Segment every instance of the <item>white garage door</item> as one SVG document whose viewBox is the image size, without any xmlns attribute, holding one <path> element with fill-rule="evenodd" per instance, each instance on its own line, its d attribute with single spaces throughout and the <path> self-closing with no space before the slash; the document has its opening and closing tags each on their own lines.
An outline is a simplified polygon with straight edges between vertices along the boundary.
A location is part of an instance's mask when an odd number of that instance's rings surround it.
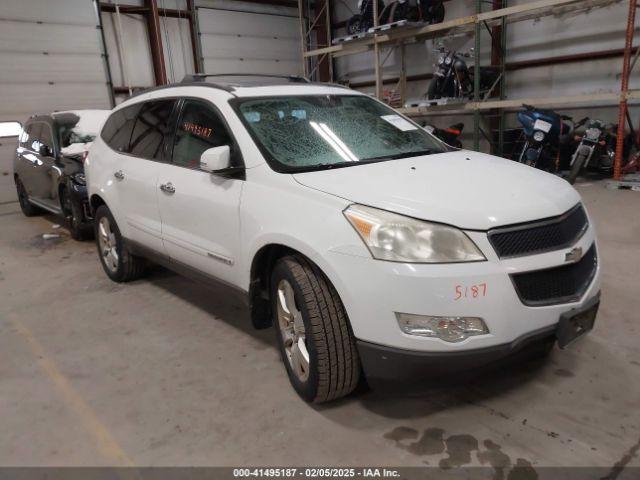
<svg viewBox="0 0 640 480">
<path fill-rule="evenodd" d="M 0 121 L 15 120 L 23 122 L 33 113 L 46 113 L 57 110 L 92 108 L 110 108 L 110 99 L 94 2 L 90 0 L 67 0 L 53 2 L 49 0 L 1 0 L 0 5 Z M 15 139 L 2 138 L 0 142 L 0 201 L 6 200 L 8 187 L 13 197 L 11 165 Z"/>
<path fill-rule="evenodd" d="M 293 16 L 266 14 L 207 8 L 198 8 L 198 20 L 204 69 L 205 73 L 256 73 L 294 75 L 301 75 L 302 71 L 298 17 Z"/>
</svg>

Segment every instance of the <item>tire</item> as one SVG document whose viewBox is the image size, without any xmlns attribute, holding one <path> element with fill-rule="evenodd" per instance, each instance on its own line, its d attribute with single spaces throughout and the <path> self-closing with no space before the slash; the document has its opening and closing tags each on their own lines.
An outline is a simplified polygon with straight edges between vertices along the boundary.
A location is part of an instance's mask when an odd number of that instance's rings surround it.
<svg viewBox="0 0 640 480">
<path fill-rule="evenodd" d="M 584 164 L 587 157 L 583 153 L 578 153 L 573 164 L 569 174 L 567 180 L 570 184 L 574 184 Z"/>
<path fill-rule="evenodd" d="M 430 24 L 434 24 L 441 23 L 444 21 L 445 13 L 445 8 L 442 2 L 440 2 L 440 3 L 433 7 L 432 8 L 430 23 Z"/>
<path fill-rule="evenodd" d="M 346 26 L 346 30 L 348 35 L 354 35 L 361 32 L 362 27 L 362 23 L 363 19 L 361 15 L 357 14 L 347 20 Z"/>
<path fill-rule="evenodd" d="M 104 270 L 107 275 L 112 280 L 116 282 L 127 282 L 135 280 L 141 277 L 144 272 L 145 264 L 144 259 L 133 255 L 124 244 L 123 238 L 120 232 L 116 222 L 107 206 L 102 204 L 97 210 L 94 221 L 94 231 L 99 257 Z"/>
<path fill-rule="evenodd" d="M 323 273 L 303 256 L 285 256 L 276 263 L 271 276 L 271 300 L 277 339 L 283 361 L 291 383 L 298 394 L 307 402 L 320 403 L 331 401 L 350 394 L 358 385 L 362 374 L 357 349 L 344 307 L 335 289 Z M 300 360 L 305 358 L 302 351 L 303 345 L 306 350 L 307 364 Z"/>
<path fill-rule="evenodd" d="M 28 193 L 26 189 L 19 178 L 16 181 L 16 189 L 19 202 L 21 209 L 23 213 L 26 217 L 31 217 L 39 215 L 44 211 L 37 207 L 30 202 Z"/>
<path fill-rule="evenodd" d="M 432 100 L 440 97 L 439 93 L 438 95 L 439 89 L 439 82 L 435 78 L 430 81 L 427 93 L 427 99 Z"/>
<path fill-rule="evenodd" d="M 93 234 L 93 230 L 91 227 L 84 224 L 82 211 L 80 206 L 71 199 L 65 187 L 60 192 L 60 203 L 71 237 L 76 240 L 81 241 L 87 240 L 91 238 Z"/>
</svg>

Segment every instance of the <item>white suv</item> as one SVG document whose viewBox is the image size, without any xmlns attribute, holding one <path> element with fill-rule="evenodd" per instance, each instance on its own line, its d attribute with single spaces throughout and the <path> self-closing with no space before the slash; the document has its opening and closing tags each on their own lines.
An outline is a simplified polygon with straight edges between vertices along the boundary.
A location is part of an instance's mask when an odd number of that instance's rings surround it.
<svg viewBox="0 0 640 480">
<path fill-rule="evenodd" d="M 86 173 L 100 259 L 109 278 L 122 283 L 141 276 L 146 258 L 201 279 L 217 281 L 245 294 L 256 329 L 275 325 L 284 363 L 294 388 L 306 401 L 323 402 L 349 394 L 364 374 L 369 381 L 412 379 L 474 368 L 529 348 L 545 353 L 557 340 L 561 348 L 593 327 L 599 301 L 600 277 L 595 232 L 578 193 L 563 179 L 512 161 L 447 146 L 408 119 L 366 95 L 342 87 L 307 83 L 298 78 L 200 76 L 176 85 L 149 90 L 116 107 L 86 159 Z"/>
</svg>

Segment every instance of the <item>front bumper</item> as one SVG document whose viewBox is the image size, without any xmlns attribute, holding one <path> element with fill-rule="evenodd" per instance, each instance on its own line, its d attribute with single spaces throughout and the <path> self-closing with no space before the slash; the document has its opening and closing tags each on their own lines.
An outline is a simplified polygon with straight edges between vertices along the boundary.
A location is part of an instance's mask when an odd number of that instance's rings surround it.
<svg viewBox="0 0 640 480">
<path fill-rule="evenodd" d="M 73 202 L 79 207 L 83 215 L 82 222 L 83 224 L 90 225 L 93 220 L 89 204 L 87 187 L 70 180 L 68 183 L 68 190 L 70 194 L 71 200 Z"/>
<path fill-rule="evenodd" d="M 366 378 L 373 383 L 391 383 L 418 382 L 422 379 L 431 379 L 454 373 L 471 373 L 492 364 L 512 363 L 519 358 L 525 358 L 529 355 L 544 351 L 552 346 L 563 332 L 559 332 L 560 322 L 554 325 L 524 334 L 511 342 L 483 348 L 455 351 L 441 352 L 413 351 L 384 346 L 362 341 L 357 342 L 361 362 Z M 578 309 L 574 309 L 576 313 L 590 309 L 599 303 L 600 297 L 599 293 Z"/>
<path fill-rule="evenodd" d="M 563 314 L 584 305 L 598 295 L 601 282 L 601 268 L 599 263 L 590 284 L 579 298 L 563 303 L 537 306 L 525 305 L 515 290 L 511 275 L 565 265 L 567 252 L 578 246 L 585 252 L 596 242 L 594 228 L 590 227 L 572 247 L 534 255 L 514 258 L 498 258 L 485 232 L 466 232 L 485 255 L 487 261 L 453 264 L 408 264 L 373 260 L 368 252 L 357 254 L 354 250 L 346 251 L 332 250 L 328 256 L 332 272 L 330 276 L 345 306 L 355 338 L 362 343 L 402 350 L 429 353 L 466 352 L 516 343 L 532 333 L 554 328 Z M 449 343 L 436 338 L 420 337 L 403 333 L 399 328 L 395 312 L 419 315 L 442 316 L 481 317 L 489 328 L 489 334 L 470 337 L 458 343 Z"/>
</svg>

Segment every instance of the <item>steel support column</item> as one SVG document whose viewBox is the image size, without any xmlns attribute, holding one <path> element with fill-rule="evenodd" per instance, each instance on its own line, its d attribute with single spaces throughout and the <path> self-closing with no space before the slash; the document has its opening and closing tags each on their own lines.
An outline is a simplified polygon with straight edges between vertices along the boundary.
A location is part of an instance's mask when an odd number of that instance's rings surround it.
<svg viewBox="0 0 640 480">
<path fill-rule="evenodd" d="M 314 30 L 316 34 L 316 42 L 319 47 L 327 46 L 331 46 L 331 40 L 329 0 L 316 0 L 314 6 L 314 11 L 317 21 Z M 328 82 L 332 81 L 332 60 L 329 54 L 318 58 L 319 64 L 317 68 L 318 76 L 318 80 L 322 82 Z"/>
<path fill-rule="evenodd" d="M 482 24 L 479 22 L 475 22 L 475 34 L 474 38 L 475 42 L 474 49 L 474 93 L 473 95 L 475 103 L 480 101 L 480 58 L 481 38 Z M 474 110 L 473 146 L 474 150 L 479 151 L 480 147 L 480 126 L 481 114 L 479 110 Z M 476 15 L 482 12 L 482 0 L 475 0 L 475 5 Z"/>
<path fill-rule="evenodd" d="M 189 15 L 188 22 L 189 20 L 189 29 L 191 41 L 192 52 L 194 64 L 194 69 L 195 73 L 201 73 L 203 72 L 200 60 L 199 49 L 199 38 L 197 34 L 197 18 L 194 0 L 186 0 L 186 4 Z"/>
<path fill-rule="evenodd" d="M 148 9 L 146 13 L 147 24 L 152 58 L 155 81 L 156 85 L 163 85 L 168 83 L 167 76 L 161 32 L 157 0 L 145 0 L 145 7 Z"/>
<path fill-rule="evenodd" d="M 614 179 L 620 179 L 623 158 L 625 126 L 628 106 L 627 96 L 629 87 L 629 79 L 631 72 L 631 61 L 637 4 L 637 0 L 629 0 L 629 7 L 627 28 L 626 33 L 621 88 L 621 98 L 619 112 L 616 152 L 614 167 Z"/>
<path fill-rule="evenodd" d="M 382 100 L 383 96 L 382 68 L 380 61 L 380 45 L 377 39 L 377 31 L 374 35 L 374 44 L 375 78 L 375 95 L 378 100 Z M 379 24 L 379 14 L 382 12 L 378 12 L 378 4 L 377 0 L 373 0 L 373 13 L 374 27 L 378 28 Z"/>
</svg>

